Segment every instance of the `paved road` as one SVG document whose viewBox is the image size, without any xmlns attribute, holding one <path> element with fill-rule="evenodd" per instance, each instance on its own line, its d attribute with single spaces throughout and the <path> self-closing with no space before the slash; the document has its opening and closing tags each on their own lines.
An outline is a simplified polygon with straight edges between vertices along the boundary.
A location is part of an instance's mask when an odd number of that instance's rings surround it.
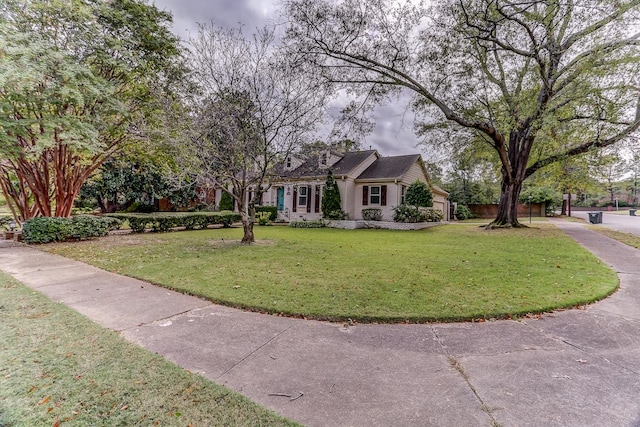
<svg viewBox="0 0 640 427">
<path fill-rule="evenodd" d="M 161 355 L 183 367 L 237 391 L 290 418 L 310 426 L 621 426 L 640 427 L 640 252 L 586 229 L 582 224 L 550 220 L 618 271 L 621 289 L 607 299 L 584 309 L 557 312 L 530 319 L 476 323 L 409 325 L 346 325 L 269 316 L 222 307 L 25 246 L 0 246 L 0 268 L 32 288 L 66 304 L 104 326 L 118 331 L 127 339 Z M 274 393 L 298 396 L 295 400 Z"/>
<path fill-rule="evenodd" d="M 638 216 L 630 216 L 627 212 L 626 215 L 603 211 L 603 220 L 602 224 L 597 224 L 597 226 L 604 226 L 619 231 L 637 235 L 640 236 L 640 210 L 636 211 Z M 585 219 L 588 223 L 588 212 L 582 211 L 572 211 L 572 216 Z"/>
</svg>

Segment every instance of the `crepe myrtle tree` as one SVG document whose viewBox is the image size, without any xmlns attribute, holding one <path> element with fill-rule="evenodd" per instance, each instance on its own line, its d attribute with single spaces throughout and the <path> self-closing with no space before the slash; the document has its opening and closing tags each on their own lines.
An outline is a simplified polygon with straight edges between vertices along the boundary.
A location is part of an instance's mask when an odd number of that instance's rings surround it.
<svg viewBox="0 0 640 427">
<path fill-rule="evenodd" d="M 255 207 L 271 184 L 271 180 L 286 156 L 310 138 L 324 115 L 324 107 L 327 96 L 327 85 L 306 71 L 303 66 L 290 63 L 278 48 L 273 29 L 263 28 L 247 38 L 240 29 L 223 29 L 210 25 L 200 25 L 198 36 L 190 41 L 192 54 L 190 58 L 194 81 L 198 89 L 191 102 L 195 107 L 193 127 L 188 130 L 189 140 L 182 144 L 179 157 L 186 171 L 196 175 L 200 181 L 212 184 L 231 195 L 241 216 L 244 232 L 242 243 L 254 243 Z"/>
<path fill-rule="evenodd" d="M 161 87 L 166 88 L 173 60 L 179 53 L 178 40 L 168 29 L 172 16 L 140 0 L 102 0 L 73 2 L 73 8 L 64 2 L 54 0 L 0 1 L 0 135 L 0 187 L 16 220 L 20 222 L 36 216 L 69 216 L 76 196 L 87 178 L 126 143 L 143 138 L 143 128 L 154 122 L 155 101 Z"/>
<path fill-rule="evenodd" d="M 524 181 L 539 170 L 558 161 L 618 143 L 636 132 L 640 125 L 639 84 L 639 0 L 602 1 L 578 0 L 565 1 L 453 0 L 426 2 L 379 0 L 285 0 L 288 25 L 286 38 L 291 55 L 315 68 L 323 78 L 339 87 L 351 90 L 364 107 L 401 92 L 412 94 L 414 110 L 422 117 L 417 129 L 427 142 L 445 148 L 452 141 L 473 141 L 479 137 L 490 147 L 500 164 L 501 186 L 498 215 L 488 227 L 518 227 L 517 204 Z"/>
</svg>

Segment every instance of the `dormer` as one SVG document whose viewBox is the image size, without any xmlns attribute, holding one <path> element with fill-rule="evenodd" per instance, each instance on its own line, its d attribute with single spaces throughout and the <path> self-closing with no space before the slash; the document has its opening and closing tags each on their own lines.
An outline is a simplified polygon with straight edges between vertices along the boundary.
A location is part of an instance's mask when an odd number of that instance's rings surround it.
<svg viewBox="0 0 640 427">
<path fill-rule="evenodd" d="M 291 154 L 288 154 L 284 161 L 284 171 L 291 171 L 296 169 L 300 166 L 302 165 L 303 161 L 295 156 Z"/>
<path fill-rule="evenodd" d="M 344 155 L 340 153 L 333 152 L 327 149 L 320 152 L 318 156 L 318 163 L 319 169 L 323 170 L 329 168 L 339 161 Z"/>
</svg>

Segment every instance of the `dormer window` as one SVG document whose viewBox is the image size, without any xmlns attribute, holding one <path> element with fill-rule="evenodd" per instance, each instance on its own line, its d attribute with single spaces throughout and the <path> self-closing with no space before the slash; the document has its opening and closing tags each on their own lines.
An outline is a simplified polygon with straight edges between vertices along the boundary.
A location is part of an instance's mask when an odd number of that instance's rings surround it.
<svg viewBox="0 0 640 427">
<path fill-rule="evenodd" d="M 289 169 L 290 169 L 292 165 L 292 161 L 291 157 L 287 157 L 286 160 L 286 168 Z"/>
<path fill-rule="evenodd" d="M 321 162 L 320 162 L 323 166 L 327 165 L 327 157 L 328 157 L 326 152 L 325 152 L 321 154 Z"/>
</svg>

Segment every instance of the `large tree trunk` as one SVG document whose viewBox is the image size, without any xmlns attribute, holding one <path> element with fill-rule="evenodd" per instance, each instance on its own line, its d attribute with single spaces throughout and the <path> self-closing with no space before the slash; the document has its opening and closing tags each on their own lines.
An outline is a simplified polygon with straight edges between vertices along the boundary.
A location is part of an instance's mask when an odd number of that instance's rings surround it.
<svg viewBox="0 0 640 427">
<path fill-rule="evenodd" d="M 500 199 L 498 207 L 498 213 L 496 219 L 488 225 L 488 228 L 493 228 L 526 227 L 518 222 L 518 205 L 520 193 L 522 186 L 522 181 L 518 182 L 514 180 L 503 180 Z"/>
</svg>

